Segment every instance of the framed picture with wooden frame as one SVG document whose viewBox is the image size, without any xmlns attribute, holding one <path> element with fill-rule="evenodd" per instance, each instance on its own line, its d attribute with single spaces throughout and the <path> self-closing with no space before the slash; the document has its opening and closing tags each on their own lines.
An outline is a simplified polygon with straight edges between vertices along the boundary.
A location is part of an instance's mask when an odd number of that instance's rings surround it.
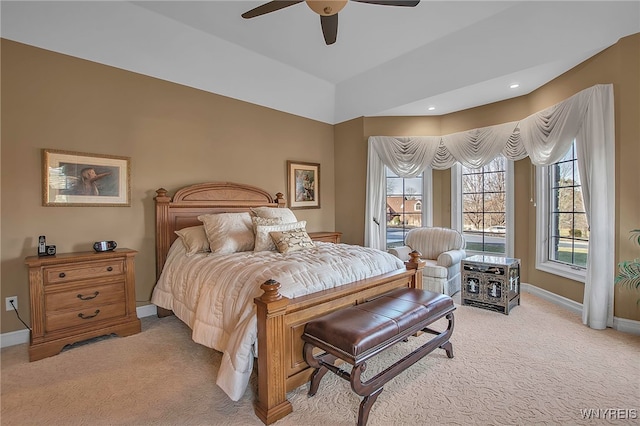
<svg viewBox="0 0 640 426">
<path fill-rule="evenodd" d="M 42 186 L 43 206 L 130 206 L 130 158 L 126 157 L 66 151 L 42 149 Z"/>
<path fill-rule="evenodd" d="M 288 203 L 289 208 L 294 209 L 305 209 L 320 208 L 320 164 L 294 161 L 287 161 L 288 180 L 287 181 Z"/>
</svg>

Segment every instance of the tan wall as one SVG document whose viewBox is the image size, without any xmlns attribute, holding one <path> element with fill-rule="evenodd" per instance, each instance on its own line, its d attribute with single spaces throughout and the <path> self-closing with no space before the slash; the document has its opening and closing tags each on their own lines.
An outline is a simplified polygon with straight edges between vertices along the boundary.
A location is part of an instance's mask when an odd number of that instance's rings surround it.
<svg viewBox="0 0 640 426">
<path fill-rule="evenodd" d="M 55 244 L 59 252 L 91 250 L 93 241 L 106 239 L 139 251 L 136 261 L 136 297 L 140 304 L 148 304 L 155 280 L 154 196 L 156 188 L 165 187 L 172 194 L 176 189 L 189 184 L 211 181 L 232 181 L 261 187 L 273 194 L 286 191 L 286 160 L 321 163 L 321 209 L 295 210 L 297 217 L 308 221 L 310 231 L 335 230 L 334 157 L 334 126 L 137 74 L 2 39 L 1 52 L 2 113 L 1 180 L 1 300 L 9 296 L 18 296 L 20 316 L 29 323 L 27 272 L 23 258 L 36 254 L 37 235 L 46 235 L 48 244 Z M 41 152 L 43 148 L 125 156 L 131 157 L 131 207 L 43 207 L 41 201 Z M 2 333 L 24 328 L 13 313 L 1 309 Z"/>
<path fill-rule="evenodd" d="M 359 118 L 342 123 L 335 127 L 335 165 L 336 173 L 335 177 L 336 187 L 341 189 L 336 194 L 336 206 L 345 206 L 341 210 L 342 214 L 336 218 L 336 230 L 342 232 L 342 242 L 362 245 L 364 242 L 363 237 L 367 164 L 366 157 L 367 153 L 366 144 L 362 144 L 363 126 L 363 119 Z M 361 161 L 364 154 L 365 161 Z"/>
<path fill-rule="evenodd" d="M 48 243 L 57 245 L 59 252 L 90 250 L 93 240 L 114 239 L 122 246 L 140 250 L 136 263 L 137 297 L 141 305 L 148 301 L 155 281 L 153 195 L 160 186 L 172 192 L 182 186 L 198 182 L 224 180 L 256 185 L 273 193 L 286 190 L 286 159 L 321 163 L 322 209 L 296 211 L 297 217 L 309 221 L 308 230 L 340 230 L 346 243 L 363 244 L 367 149 L 367 138 L 372 135 L 438 135 L 517 120 L 560 101 L 596 83 L 614 83 L 615 93 L 616 127 L 616 260 L 638 257 L 638 249 L 628 239 L 628 230 L 640 227 L 640 177 L 637 172 L 640 94 L 640 34 L 627 38 L 527 96 L 439 117 L 376 117 L 355 119 L 333 126 L 212 94 L 2 39 L 1 252 L 1 300 L 8 296 L 18 295 L 21 317 L 29 319 L 27 277 L 24 257 L 35 254 L 37 235 L 47 235 Z M 128 156 L 132 159 L 132 207 L 41 207 L 40 150 L 44 148 Z M 583 284 L 535 271 L 535 210 L 530 202 L 531 166 L 527 159 L 516 162 L 516 257 L 523 259 L 523 280 L 581 303 Z M 434 225 L 450 226 L 450 172 L 434 171 Z M 640 320 L 640 310 L 635 303 L 638 294 L 616 289 L 615 316 Z M 12 312 L 1 311 L 2 333 L 23 328 Z"/>
<path fill-rule="evenodd" d="M 367 162 L 366 145 L 368 136 L 377 135 L 396 136 L 441 135 L 518 120 L 561 101 L 594 84 L 614 83 L 615 96 L 616 132 L 616 260 L 630 259 L 640 256 L 639 249 L 628 239 L 630 230 L 640 228 L 640 176 L 638 172 L 640 120 L 640 33 L 621 40 L 613 46 L 528 95 L 438 117 L 365 117 L 362 136 L 352 132 L 346 136 L 336 131 L 336 155 L 341 150 L 357 153 L 357 161 Z M 522 280 L 582 304 L 584 284 L 535 270 L 535 208 L 531 202 L 533 173 L 530 160 L 515 161 L 515 242 L 514 255 L 522 260 Z M 450 172 L 434 172 L 434 225 L 450 225 Z M 640 307 L 635 303 L 640 293 L 616 288 L 615 299 L 615 316 L 640 321 Z M 357 217 L 364 218 L 364 211 L 354 211 L 353 205 L 364 206 L 364 192 L 353 194 L 353 204 L 336 206 L 336 223 L 340 226 L 348 222 L 345 218 Z M 360 237 L 350 234 L 350 242 L 359 243 L 363 240 L 364 226 L 359 226 Z M 349 179 L 349 170 L 336 170 L 345 179 Z M 339 165 L 337 159 L 336 168 L 349 167 L 344 162 Z M 342 189 L 339 185 L 336 196 L 340 198 Z M 335 128 L 340 129 L 346 123 L 340 123 Z M 347 148 L 351 144 L 358 148 Z M 356 160 L 352 156 L 350 164 Z"/>
<path fill-rule="evenodd" d="M 615 45 L 581 64 L 533 93 L 529 96 L 532 111 L 536 111 L 558 102 L 585 88 L 602 83 L 614 83 L 615 126 L 616 132 L 616 174 L 615 178 L 616 192 L 616 261 L 640 257 L 640 251 L 629 239 L 629 230 L 640 228 L 640 199 L 638 167 L 640 156 L 640 146 L 638 142 L 640 111 L 640 33 L 621 40 Z M 562 280 L 552 275 L 530 268 L 529 282 L 570 299 L 582 302 L 583 285 L 570 280 Z M 640 294 L 631 292 L 625 289 L 616 288 L 614 316 L 640 320 L 640 306 L 635 303 Z M 530 225 L 528 262 L 535 263 L 535 212 L 531 211 L 529 218 Z"/>
<path fill-rule="evenodd" d="M 620 43 L 620 47 L 611 61 L 615 62 L 620 73 L 620 87 L 616 87 L 616 131 L 617 135 L 616 164 L 616 219 L 618 240 L 616 258 L 620 260 L 626 260 L 640 257 L 640 249 L 629 238 L 629 231 L 633 229 L 640 229 L 640 175 L 639 171 L 640 155 L 640 76 L 640 36 L 624 38 Z M 633 302 L 640 296 L 638 292 L 633 292 L 619 288 L 616 293 L 616 313 L 619 317 L 640 319 L 640 305 Z M 600 68 L 607 68 L 607 57 L 601 60 Z M 627 303 L 618 303 L 623 299 Z"/>
</svg>

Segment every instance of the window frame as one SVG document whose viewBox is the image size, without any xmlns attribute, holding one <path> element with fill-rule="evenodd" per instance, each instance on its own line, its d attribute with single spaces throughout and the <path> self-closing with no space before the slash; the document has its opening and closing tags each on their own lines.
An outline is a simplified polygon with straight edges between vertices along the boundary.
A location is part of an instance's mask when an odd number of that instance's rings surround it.
<svg viewBox="0 0 640 426">
<path fill-rule="evenodd" d="M 556 261 L 550 258 L 549 254 L 550 234 L 551 199 L 550 180 L 550 168 L 556 164 L 548 166 L 535 166 L 535 172 L 536 189 L 535 193 L 536 201 L 536 256 L 535 265 L 536 269 L 545 272 L 580 282 L 585 283 L 587 272 L 587 268 Z"/>
<path fill-rule="evenodd" d="M 433 178 L 432 167 L 428 167 L 422 172 L 423 178 L 422 186 L 421 217 L 422 226 L 433 226 L 433 190 L 432 186 Z M 388 228 L 385 220 L 384 235 L 384 246 L 387 250 L 389 249 L 387 239 Z M 385 179 L 385 201 L 387 197 L 386 187 L 388 166 L 385 165 Z M 406 241 L 403 240 L 403 244 L 406 245 Z M 386 218 L 386 214 L 382 217 Z"/>
<path fill-rule="evenodd" d="M 514 217 L 515 203 L 514 176 L 514 162 L 505 157 L 505 177 L 506 191 L 505 195 L 506 199 L 505 204 L 505 224 L 506 228 L 505 237 L 505 254 L 471 251 L 466 249 L 467 255 L 482 254 L 495 256 L 514 257 Z M 462 177 L 462 165 L 458 162 L 451 167 L 451 227 L 459 231 L 464 235 L 463 224 Z"/>
</svg>

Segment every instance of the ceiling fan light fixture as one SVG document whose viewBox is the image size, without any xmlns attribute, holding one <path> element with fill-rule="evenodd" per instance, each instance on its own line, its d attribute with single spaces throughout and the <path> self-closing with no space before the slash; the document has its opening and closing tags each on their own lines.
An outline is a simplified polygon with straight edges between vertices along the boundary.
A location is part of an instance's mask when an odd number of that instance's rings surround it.
<svg viewBox="0 0 640 426">
<path fill-rule="evenodd" d="M 336 14 L 342 10 L 347 4 L 348 0 L 306 0 L 307 5 L 316 13 L 322 16 L 331 16 Z"/>
<path fill-rule="evenodd" d="M 338 27 L 338 14 L 346 5 L 349 0 L 272 0 L 246 12 L 241 15 L 243 18 L 248 19 L 274 12 L 300 3 L 305 2 L 316 14 L 320 15 L 320 19 L 323 36 L 326 44 L 330 45 L 335 43 L 337 39 Z M 421 0 L 352 0 L 360 3 L 390 6 L 399 6 L 412 7 L 418 4 Z"/>
</svg>

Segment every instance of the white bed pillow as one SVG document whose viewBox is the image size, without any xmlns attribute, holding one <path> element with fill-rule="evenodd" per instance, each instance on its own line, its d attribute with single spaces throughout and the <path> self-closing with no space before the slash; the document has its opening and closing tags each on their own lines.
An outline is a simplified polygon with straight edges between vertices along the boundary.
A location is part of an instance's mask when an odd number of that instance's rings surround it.
<svg viewBox="0 0 640 426">
<path fill-rule="evenodd" d="M 254 235 L 250 212 L 240 212 L 238 213 L 225 213 L 202 215 L 198 216 L 198 220 L 203 222 L 205 231 L 209 242 L 211 252 L 221 254 L 227 254 L 244 251 L 251 251 L 254 247 Z"/>
<path fill-rule="evenodd" d="M 293 223 L 298 221 L 295 215 L 289 208 L 267 207 L 255 207 L 250 209 L 252 213 L 259 217 L 268 218 L 280 218 L 282 221 L 282 223 Z"/>
<path fill-rule="evenodd" d="M 210 245 L 205 230 L 204 225 L 199 225 L 197 226 L 189 227 L 173 232 L 178 235 L 186 250 L 186 256 L 191 256 L 197 253 L 206 252 L 210 252 Z"/>
<path fill-rule="evenodd" d="M 255 244 L 254 251 L 277 251 L 276 247 L 269 233 L 276 231 L 285 231 L 294 229 L 305 228 L 306 226 L 306 221 L 298 221 L 300 222 L 286 223 L 278 225 L 261 225 L 257 226 L 255 236 Z"/>
<path fill-rule="evenodd" d="M 269 233 L 277 249 L 281 253 L 286 253 L 305 249 L 315 247 L 314 243 L 304 228 L 295 228 L 295 229 L 284 231 L 273 231 Z"/>
</svg>

